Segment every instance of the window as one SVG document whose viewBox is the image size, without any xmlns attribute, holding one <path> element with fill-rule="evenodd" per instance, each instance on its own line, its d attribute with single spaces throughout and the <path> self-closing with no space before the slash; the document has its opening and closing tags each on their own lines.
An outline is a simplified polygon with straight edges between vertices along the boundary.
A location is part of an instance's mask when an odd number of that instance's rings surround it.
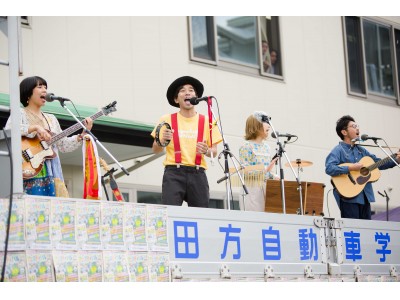
<svg viewBox="0 0 400 300">
<path fill-rule="evenodd" d="M 130 200 L 129 192 L 124 192 L 120 191 L 123 199 L 124 199 L 125 202 L 129 202 Z M 114 194 L 112 193 L 111 192 L 113 200 L 113 201 L 117 201 Z"/>
<path fill-rule="evenodd" d="M 128 187 L 124 184 L 118 184 L 118 188 L 125 202 L 132 202 L 134 197 L 133 196 L 133 190 Z M 106 190 L 104 190 L 104 185 L 103 187 L 104 195 L 104 199 L 105 199 L 109 201 L 117 201 L 113 192 L 109 184 L 107 182 L 106 186 Z"/>
<path fill-rule="evenodd" d="M 282 75 L 282 68 L 280 58 L 280 41 L 279 28 L 278 17 L 264 16 L 266 17 L 259 17 L 260 30 L 261 42 L 261 52 L 260 50 L 262 64 L 262 68 L 261 70 L 262 74 L 267 74 Z"/>
<path fill-rule="evenodd" d="M 217 36 L 218 52 L 220 60 L 223 60 L 257 67 L 257 50 L 256 27 L 256 17 L 247 17 L 243 16 L 239 17 L 221 17 L 215 17 L 217 28 Z"/>
<path fill-rule="evenodd" d="M 29 26 L 30 25 L 29 18 L 28 16 L 22 16 L 20 17 L 21 19 L 21 24 Z"/>
<path fill-rule="evenodd" d="M 189 18 L 190 38 L 191 45 L 190 48 L 191 60 L 203 63 L 215 65 L 222 68 L 228 69 L 266 76 L 282 76 L 282 70 L 280 50 L 280 42 L 278 21 L 278 17 L 232 16 L 219 16 L 213 17 L 195 16 Z"/>
<path fill-rule="evenodd" d="M 198 16 L 200 17 L 192 17 L 191 27 L 192 29 L 192 54 L 191 56 L 201 60 L 213 62 L 215 61 L 215 51 L 213 31 L 213 19 L 208 17 Z"/>
<path fill-rule="evenodd" d="M 211 198 L 210 199 L 209 204 L 209 208 L 221 209 L 225 209 L 226 204 L 226 200 Z M 239 201 L 233 199 L 233 202 L 230 203 L 230 209 L 233 210 L 240 210 L 240 208 Z"/>
<path fill-rule="evenodd" d="M 388 26 L 383 26 L 366 20 L 363 22 L 364 36 L 365 58 L 366 62 L 368 89 L 369 91 L 384 95 L 394 96 L 393 81 L 393 75 L 392 71 L 393 69 L 390 42 L 390 30 Z"/>
<path fill-rule="evenodd" d="M 346 46 L 348 79 L 348 85 L 349 93 L 373 99 L 377 99 L 389 103 L 393 103 L 398 96 L 398 86 L 395 80 L 396 68 L 399 75 L 399 63 L 395 64 L 395 54 L 399 59 L 399 47 L 398 43 L 399 37 L 399 31 L 386 24 L 377 23 L 372 20 L 356 17 L 345 17 L 345 22 L 344 26 L 346 37 Z M 395 38 L 395 44 L 392 40 L 393 35 Z"/>
<path fill-rule="evenodd" d="M 395 46 L 397 65 L 397 91 L 400 91 L 400 30 L 395 29 Z"/>
<path fill-rule="evenodd" d="M 364 76 L 362 60 L 361 35 L 360 20 L 354 17 L 346 17 L 346 29 L 347 49 L 347 53 L 348 65 L 350 81 L 350 87 L 351 91 L 356 93 L 365 94 L 364 80 Z"/>
<path fill-rule="evenodd" d="M 142 191 L 137 190 L 137 203 L 154 204 L 161 204 L 161 192 Z"/>
</svg>

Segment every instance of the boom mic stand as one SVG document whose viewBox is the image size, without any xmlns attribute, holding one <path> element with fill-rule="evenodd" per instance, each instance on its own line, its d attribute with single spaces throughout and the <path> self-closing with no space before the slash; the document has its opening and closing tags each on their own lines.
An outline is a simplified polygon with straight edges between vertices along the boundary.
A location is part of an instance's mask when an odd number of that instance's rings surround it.
<svg viewBox="0 0 400 300">
<path fill-rule="evenodd" d="M 68 112 L 80 125 L 83 128 L 85 132 L 89 134 L 94 140 L 106 153 L 121 169 L 126 175 L 129 175 L 129 173 L 116 159 L 99 141 L 92 133 L 91 131 L 86 128 L 83 124 L 72 112 L 64 103 L 66 101 L 63 99 L 59 99 L 61 106 L 68 111 Z"/>
<path fill-rule="evenodd" d="M 292 137 L 288 137 L 288 141 L 285 141 L 283 147 L 279 140 L 279 136 L 275 130 L 272 124 L 271 119 L 270 117 L 265 116 L 265 122 L 269 124 L 273 132 L 276 137 L 278 149 L 277 150 L 278 161 L 280 172 L 280 177 L 281 193 L 282 203 L 283 213 L 286 214 L 285 200 L 284 181 L 284 173 L 281 159 L 282 155 L 284 155 L 290 167 L 297 182 L 299 187 L 298 188 L 300 196 L 300 214 L 303 215 L 303 206 L 302 201 L 303 203 L 302 194 L 302 188 L 300 180 L 291 164 L 289 159 L 284 148 L 286 144 L 290 139 Z"/>
<path fill-rule="evenodd" d="M 396 166 L 400 168 L 400 166 L 393 157 L 395 155 L 390 156 L 392 155 L 389 155 L 377 141 L 379 139 L 375 138 L 372 138 L 372 139 L 374 142 L 386 155 L 388 157 L 394 162 Z"/>
<path fill-rule="evenodd" d="M 387 157 L 388 157 L 394 162 L 396 166 L 400 168 L 400 166 L 393 157 L 395 155 L 389 155 L 377 141 L 378 139 L 373 138 L 374 143 L 385 153 Z M 385 189 L 384 194 L 385 192 L 385 196 L 382 193 L 378 192 L 381 196 L 387 197 L 386 198 L 386 218 L 388 222 L 389 220 L 389 210 L 388 206 L 389 200 L 390 199 Z"/>
</svg>

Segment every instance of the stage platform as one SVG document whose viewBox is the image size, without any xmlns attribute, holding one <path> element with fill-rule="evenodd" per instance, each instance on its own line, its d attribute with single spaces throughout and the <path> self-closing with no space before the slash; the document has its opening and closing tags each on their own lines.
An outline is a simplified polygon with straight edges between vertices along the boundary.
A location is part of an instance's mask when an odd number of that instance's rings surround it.
<svg viewBox="0 0 400 300">
<path fill-rule="evenodd" d="M 321 216 L 304 215 L 165 206 L 77 199 L 67 199 L 24 196 L 13 200 L 5 277 L 5 281 L 133 281 L 324 281 L 400 281 L 400 223 L 392 222 L 325 218 Z M 4 257 L 4 246 L 9 199 L 0 199 L 0 266 Z"/>
</svg>

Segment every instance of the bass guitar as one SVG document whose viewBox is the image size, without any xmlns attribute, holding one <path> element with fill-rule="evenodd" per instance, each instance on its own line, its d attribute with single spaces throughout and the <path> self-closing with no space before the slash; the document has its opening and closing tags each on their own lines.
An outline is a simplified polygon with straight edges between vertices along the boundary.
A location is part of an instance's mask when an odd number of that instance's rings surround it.
<svg viewBox="0 0 400 300">
<path fill-rule="evenodd" d="M 331 178 L 332 183 L 336 188 L 341 196 L 348 198 L 352 198 L 356 196 L 363 191 L 365 185 L 369 182 L 374 182 L 378 181 L 381 175 L 378 168 L 391 160 L 391 158 L 396 159 L 396 153 L 390 156 L 375 163 L 371 157 L 367 156 L 364 157 L 358 162 L 366 166 L 357 171 L 351 171 L 347 174 L 338 175 Z M 346 166 L 353 165 L 350 163 L 344 163 L 339 166 Z"/>
<path fill-rule="evenodd" d="M 22 137 L 22 171 L 24 179 L 28 179 L 33 177 L 37 175 L 41 170 L 46 159 L 53 159 L 56 155 L 52 148 L 52 145 L 60 140 L 65 137 L 77 131 L 82 128 L 80 124 L 76 123 L 58 134 L 53 136 L 49 142 L 41 141 L 36 135 L 34 138 Z M 117 102 L 115 101 L 104 107 L 98 112 L 90 117 L 93 121 L 94 120 L 102 116 L 106 116 L 112 112 L 116 111 L 115 107 Z M 81 123 L 85 124 L 85 120 Z"/>
</svg>

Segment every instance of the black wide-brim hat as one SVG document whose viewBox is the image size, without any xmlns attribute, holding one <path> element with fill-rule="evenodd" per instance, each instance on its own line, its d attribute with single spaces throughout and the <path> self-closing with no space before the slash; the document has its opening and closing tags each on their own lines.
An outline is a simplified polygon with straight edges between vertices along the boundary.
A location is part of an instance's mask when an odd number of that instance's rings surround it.
<svg viewBox="0 0 400 300">
<path fill-rule="evenodd" d="M 168 88 L 166 96 L 170 105 L 174 106 L 179 108 L 179 104 L 175 102 L 175 99 L 174 99 L 176 92 L 177 89 L 182 86 L 188 84 L 192 85 L 196 92 L 197 96 L 197 97 L 201 97 L 204 91 L 204 88 L 202 83 L 198 80 L 197 79 L 190 76 L 185 76 L 178 78 L 172 82 Z"/>
</svg>

